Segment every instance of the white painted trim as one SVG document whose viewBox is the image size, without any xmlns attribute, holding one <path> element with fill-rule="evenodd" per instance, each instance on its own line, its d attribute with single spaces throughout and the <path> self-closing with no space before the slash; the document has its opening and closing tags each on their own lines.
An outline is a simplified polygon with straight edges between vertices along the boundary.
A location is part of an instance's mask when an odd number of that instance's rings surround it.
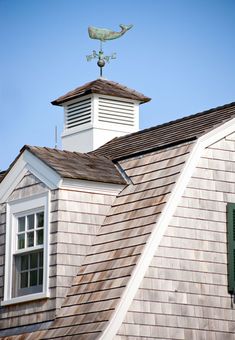
<svg viewBox="0 0 235 340">
<path fill-rule="evenodd" d="M 50 252 L 49 245 L 50 212 L 50 202 L 51 194 L 49 190 L 48 192 L 38 195 L 32 196 L 26 199 L 11 201 L 6 204 L 6 233 L 5 256 L 4 294 L 4 300 L 1 305 L 11 304 L 19 302 L 27 301 L 40 298 L 49 296 L 49 256 Z M 44 270 L 43 291 L 40 293 L 32 294 L 19 297 L 12 298 L 12 290 L 13 282 L 12 284 L 13 268 L 13 256 L 16 252 L 16 239 L 15 241 L 16 233 L 16 216 L 22 213 L 38 209 L 38 208 L 43 207 L 44 212 L 45 216 L 44 237 L 44 242 L 43 246 L 44 252 Z"/>
<path fill-rule="evenodd" d="M 17 185 L 18 185 L 23 178 L 27 172 L 27 169 L 26 164 L 23 158 L 23 154 L 17 161 L 9 172 L 0 184 L 0 203 L 4 203 Z"/>
<path fill-rule="evenodd" d="M 1 302 L 1 306 L 6 306 L 20 303 L 24 302 L 37 300 L 42 299 L 48 298 L 50 297 L 48 293 L 34 293 L 36 294 L 31 294 L 19 297 L 13 298 L 9 300 L 5 300 Z"/>
<path fill-rule="evenodd" d="M 228 135 L 234 132 L 235 130 L 235 118 L 234 118 L 230 120 L 217 128 L 212 130 L 206 134 L 199 138 L 198 142 L 201 143 L 204 148 L 209 146 L 212 144 L 213 144 L 221 139 L 225 138 Z"/>
<path fill-rule="evenodd" d="M 108 183 L 99 182 L 93 181 L 83 180 L 67 179 L 63 179 L 60 185 L 60 188 L 63 189 L 73 190 L 92 193 L 105 194 L 114 195 L 118 195 L 121 190 L 125 187 L 125 185 Z"/>
<path fill-rule="evenodd" d="M 180 199 L 186 187 L 201 156 L 203 150 L 207 147 L 235 131 L 235 118 L 234 118 L 198 139 L 193 148 L 177 182 L 176 183 L 168 201 L 165 206 L 158 220 L 138 262 L 134 269 L 134 270 L 116 309 L 106 328 L 100 336 L 99 340 L 109 340 L 114 338 L 121 326 L 133 300 L 148 268 L 157 249 L 173 215 Z"/>
<path fill-rule="evenodd" d="M 77 102 L 85 100 L 92 97 L 92 94 L 90 94 L 80 97 L 78 97 L 74 99 L 69 100 L 59 105 L 62 106 L 64 108 L 68 106 L 69 105 L 77 103 Z"/>
<path fill-rule="evenodd" d="M 59 184 L 60 184 L 61 178 L 59 174 L 54 170 L 47 165 L 37 157 L 27 150 L 25 150 L 24 154 L 23 152 L 24 159 L 27 165 L 28 170 L 34 174 L 35 176 L 52 190 L 58 188 Z"/>
<path fill-rule="evenodd" d="M 6 202 L 8 198 L 15 188 L 20 182 L 28 171 L 30 172 L 42 182 L 51 190 L 55 189 L 59 186 L 61 181 L 61 177 L 57 173 L 38 158 L 31 153 L 27 150 L 25 150 L 8 173 L 0 184 L 0 203 Z"/>
</svg>

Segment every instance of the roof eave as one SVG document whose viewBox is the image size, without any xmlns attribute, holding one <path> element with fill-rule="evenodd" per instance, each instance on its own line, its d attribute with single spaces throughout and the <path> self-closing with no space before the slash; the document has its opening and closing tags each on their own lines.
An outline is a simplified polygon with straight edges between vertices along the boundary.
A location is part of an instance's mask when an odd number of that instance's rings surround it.
<svg viewBox="0 0 235 340">
<path fill-rule="evenodd" d="M 51 102 L 52 105 L 59 106 L 63 106 L 63 104 L 67 102 L 84 96 L 90 94 L 98 94 L 105 95 L 105 92 L 103 92 L 103 93 L 95 89 L 89 89 L 89 90 L 82 92 L 84 93 L 68 96 L 66 98 L 66 95 L 55 100 Z M 119 95 L 120 98 L 125 98 L 131 100 L 135 100 L 140 102 L 140 104 L 149 102 L 152 99 L 149 97 L 145 97 L 145 96 L 137 98 L 139 97 L 137 96 L 123 96 Z M 113 97 L 117 97 L 116 95 L 108 94 L 106 95 Z"/>
</svg>

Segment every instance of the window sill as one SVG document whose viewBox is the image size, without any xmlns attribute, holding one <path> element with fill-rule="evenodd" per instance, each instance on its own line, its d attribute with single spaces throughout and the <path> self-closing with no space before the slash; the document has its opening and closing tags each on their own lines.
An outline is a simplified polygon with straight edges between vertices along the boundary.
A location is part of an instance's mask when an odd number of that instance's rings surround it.
<svg viewBox="0 0 235 340">
<path fill-rule="evenodd" d="M 49 294 L 45 293 L 37 293 L 35 294 L 31 294 L 18 297 L 13 298 L 8 300 L 5 300 L 1 302 L 1 306 L 6 306 L 20 303 L 33 301 L 41 299 L 49 298 Z"/>
</svg>

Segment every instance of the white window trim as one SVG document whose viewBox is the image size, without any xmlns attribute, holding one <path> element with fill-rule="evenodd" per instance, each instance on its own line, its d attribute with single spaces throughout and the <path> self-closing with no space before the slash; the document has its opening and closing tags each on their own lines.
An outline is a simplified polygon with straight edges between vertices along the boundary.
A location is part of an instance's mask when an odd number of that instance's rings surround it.
<svg viewBox="0 0 235 340">
<path fill-rule="evenodd" d="M 49 215 L 50 207 L 50 191 L 39 195 L 35 195 L 31 197 L 16 200 L 6 203 L 6 236 L 5 259 L 5 266 L 4 289 L 4 299 L 1 303 L 2 306 L 23 302 L 49 297 L 49 236 L 50 214 Z M 13 269 L 13 255 L 15 247 L 16 227 L 16 216 L 20 213 L 27 213 L 28 211 L 37 209 L 42 207 L 44 211 L 44 218 L 45 222 L 44 231 L 44 249 L 43 288 L 42 292 L 38 293 L 30 294 L 18 297 L 12 297 L 12 289 L 13 281 L 12 283 Z"/>
</svg>

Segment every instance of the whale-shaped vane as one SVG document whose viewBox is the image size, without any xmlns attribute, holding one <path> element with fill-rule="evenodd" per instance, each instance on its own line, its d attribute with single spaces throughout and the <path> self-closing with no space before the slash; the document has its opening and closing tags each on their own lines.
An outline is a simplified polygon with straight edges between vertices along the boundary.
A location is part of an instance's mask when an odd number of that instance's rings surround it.
<svg viewBox="0 0 235 340">
<path fill-rule="evenodd" d="M 99 28 L 91 26 L 88 27 L 88 29 L 89 37 L 92 39 L 97 39 L 103 42 L 103 41 L 116 39 L 120 37 L 133 27 L 133 25 L 126 25 L 120 24 L 121 31 L 120 32 L 116 32 L 105 28 Z"/>
</svg>

